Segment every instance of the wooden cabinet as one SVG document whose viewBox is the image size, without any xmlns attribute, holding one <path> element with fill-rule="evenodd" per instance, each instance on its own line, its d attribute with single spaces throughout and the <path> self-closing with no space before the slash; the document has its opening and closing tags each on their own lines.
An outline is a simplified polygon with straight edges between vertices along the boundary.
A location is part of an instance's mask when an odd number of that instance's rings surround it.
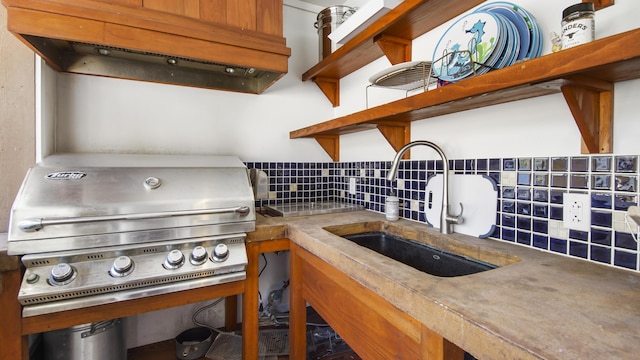
<svg viewBox="0 0 640 360">
<path fill-rule="evenodd" d="M 432 359 L 463 360 L 464 351 L 389 303 L 381 297 L 309 252 L 292 243 L 291 248 L 291 281 L 290 322 L 291 340 L 290 359 L 304 359 L 306 355 L 306 307 L 307 301 L 350 346 L 362 359 Z"/>
<path fill-rule="evenodd" d="M 612 151 L 613 131 L 613 86 L 617 82 L 640 78 L 640 28 L 523 62 L 439 88 L 290 132 L 290 138 L 315 138 L 335 162 L 339 160 L 339 135 L 378 128 L 396 152 L 410 139 L 410 123 L 438 116 L 513 101 L 557 93 L 563 94 L 583 139 L 582 150 L 586 153 L 608 153 Z M 429 0 L 425 1 L 405 1 L 302 75 L 303 80 L 314 80 L 334 106 L 339 105 L 339 79 L 384 55 L 394 64 L 411 60 L 410 41 L 481 2 L 473 0 L 456 1 L 454 8 L 449 1 Z M 431 9 L 438 17 L 426 15 Z"/>
<path fill-rule="evenodd" d="M 221 25 L 225 25 L 273 35 L 282 36 L 283 32 L 282 0 L 185 0 L 181 1 L 169 0 L 97 0 L 106 3 L 115 3 L 123 5 L 154 10 L 187 17 Z"/>
<path fill-rule="evenodd" d="M 7 27 L 16 36 L 45 59 L 50 66 L 59 71 L 209 88 L 259 94 L 288 72 L 288 59 L 291 53 L 283 36 L 283 0 L 204 1 L 196 0 L 178 1 L 156 0 L 77 0 L 72 2 L 61 0 L 30 1 L 26 0 L 1 0 L 8 11 Z"/>
</svg>

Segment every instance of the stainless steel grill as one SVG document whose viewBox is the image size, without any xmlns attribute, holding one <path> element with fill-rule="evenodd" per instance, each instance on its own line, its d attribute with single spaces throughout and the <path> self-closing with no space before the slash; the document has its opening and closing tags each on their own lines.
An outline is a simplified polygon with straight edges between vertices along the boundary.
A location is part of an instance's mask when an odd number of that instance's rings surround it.
<svg viewBox="0 0 640 360">
<path fill-rule="evenodd" d="M 244 241 L 247 233 L 255 229 L 255 215 L 254 198 L 246 167 L 238 158 L 223 156 L 166 156 L 150 155 L 64 154 L 49 157 L 29 170 L 12 208 L 9 230 L 8 254 L 22 255 L 22 261 L 26 269 L 18 298 L 24 306 L 23 316 L 30 316 L 161 294 L 244 279 L 247 260 Z"/>
</svg>

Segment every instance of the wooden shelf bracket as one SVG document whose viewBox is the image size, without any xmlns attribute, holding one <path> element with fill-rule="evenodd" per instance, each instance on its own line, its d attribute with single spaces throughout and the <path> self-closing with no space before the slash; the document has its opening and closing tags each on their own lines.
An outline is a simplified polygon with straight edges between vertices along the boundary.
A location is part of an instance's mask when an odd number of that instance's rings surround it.
<svg viewBox="0 0 640 360">
<path fill-rule="evenodd" d="M 335 163 L 339 161 L 339 154 L 340 150 L 339 143 L 339 135 L 319 135 L 313 136 L 316 140 L 332 159 Z"/>
<path fill-rule="evenodd" d="M 584 0 L 581 2 L 593 2 L 596 11 L 613 5 L 615 4 L 615 0 Z"/>
<path fill-rule="evenodd" d="M 378 123 L 377 126 L 378 129 L 393 148 L 397 152 L 405 145 L 411 141 L 411 133 L 410 131 L 411 127 L 410 123 L 401 123 L 395 122 L 393 123 Z M 403 155 L 403 159 L 410 159 L 410 150 Z"/>
<path fill-rule="evenodd" d="M 317 77 L 312 79 L 332 104 L 334 108 L 340 105 L 340 80 L 324 77 Z"/>
<path fill-rule="evenodd" d="M 398 37 L 382 34 L 375 37 L 373 41 L 378 45 L 392 65 L 394 65 L 405 62 L 411 61 L 412 55 L 412 41 Z"/>
<path fill-rule="evenodd" d="M 614 84 L 607 82 L 586 78 L 572 77 L 569 84 L 562 86 L 561 90 L 577 125 L 583 139 L 582 150 L 583 153 L 611 153 L 613 149 L 612 138 L 613 140 L 613 94 Z"/>
</svg>

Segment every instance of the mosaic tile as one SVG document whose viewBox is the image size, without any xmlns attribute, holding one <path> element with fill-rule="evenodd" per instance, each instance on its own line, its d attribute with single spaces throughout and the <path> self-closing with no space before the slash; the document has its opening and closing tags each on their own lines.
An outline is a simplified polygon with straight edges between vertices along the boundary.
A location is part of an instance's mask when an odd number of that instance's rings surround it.
<svg viewBox="0 0 640 360">
<path fill-rule="evenodd" d="M 579 240 L 587 241 L 589 233 L 587 232 L 576 230 L 569 230 L 569 238 Z"/>
<path fill-rule="evenodd" d="M 515 230 L 511 229 L 504 229 L 503 227 L 502 232 L 502 239 L 506 241 L 514 242 L 515 240 Z"/>
<path fill-rule="evenodd" d="M 518 161 L 518 170 L 523 171 L 530 171 L 531 169 L 531 158 L 519 158 Z"/>
<path fill-rule="evenodd" d="M 531 233 L 523 231 L 518 231 L 517 234 L 517 243 L 525 245 L 531 245 Z"/>
<path fill-rule="evenodd" d="M 530 185 L 531 183 L 531 174 L 529 173 L 518 173 L 517 178 L 517 184 L 520 185 Z"/>
<path fill-rule="evenodd" d="M 570 157 L 455 159 L 449 160 L 453 170 L 460 173 L 488 175 L 498 186 L 496 225 L 489 237 L 528 246 L 547 251 L 568 254 L 591 261 L 601 262 L 638 271 L 638 245 L 626 231 L 620 214 L 632 205 L 638 205 L 638 156 L 585 155 Z M 269 174 L 269 199 L 257 201 L 256 205 L 306 201 L 336 200 L 362 204 L 372 211 L 383 212 L 385 199 L 393 183 L 401 203 L 401 214 L 408 219 L 424 222 L 425 186 L 429 177 L 442 172 L 442 160 L 406 160 L 401 162 L 397 180 L 392 183 L 385 179 L 392 161 L 325 162 L 321 163 L 287 162 L 248 162 L 246 167 L 261 169 Z M 564 193 L 570 189 L 580 190 L 590 195 L 592 204 L 592 227 L 590 232 L 569 231 L 562 226 L 562 201 Z M 350 177 L 356 177 L 358 194 L 353 195 L 348 193 Z"/>
<path fill-rule="evenodd" d="M 547 158 L 535 158 L 534 161 L 533 170 L 536 171 L 548 171 L 549 169 L 549 159 Z"/>
<path fill-rule="evenodd" d="M 552 158 L 551 161 L 551 171 L 568 171 L 568 158 L 564 157 L 559 157 L 557 158 Z"/>
<path fill-rule="evenodd" d="M 630 176 L 616 175 L 615 178 L 615 190 L 620 191 L 634 192 L 637 191 L 637 177 L 635 176 Z"/>
<path fill-rule="evenodd" d="M 515 202 L 511 201 L 503 201 L 502 206 L 502 211 L 506 213 L 515 213 Z"/>
<path fill-rule="evenodd" d="M 488 159 L 477 159 L 476 162 L 476 169 L 479 171 L 485 171 L 489 170 L 489 163 Z"/>
<path fill-rule="evenodd" d="M 632 173 L 637 171 L 637 157 L 617 156 L 615 157 L 616 165 L 616 172 L 625 173 Z"/>
<path fill-rule="evenodd" d="M 549 175 L 545 173 L 534 173 L 533 176 L 533 185 L 536 186 L 548 186 L 549 184 Z"/>
<path fill-rule="evenodd" d="M 638 256 L 634 253 L 630 253 L 616 250 L 614 253 L 614 265 L 617 266 L 627 268 L 633 270 L 637 270 L 637 260 Z"/>
<path fill-rule="evenodd" d="M 549 215 L 550 219 L 561 220 L 563 220 L 563 209 L 560 207 L 551 206 L 549 209 Z"/>
<path fill-rule="evenodd" d="M 612 169 L 611 164 L 611 158 L 610 156 L 602 157 L 598 156 L 592 158 L 592 171 L 597 172 L 611 172 Z"/>
<path fill-rule="evenodd" d="M 516 170 L 516 160 L 511 158 L 512 159 L 503 159 L 503 171 L 512 171 Z"/>
<path fill-rule="evenodd" d="M 630 233 L 620 232 L 615 232 L 615 247 L 620 248 L 632 250 L 638 250 L 638 243 L 634 240 L 632 235 Z"/>
<path fill-rule="evenodd" d="M 623 195 L 617 194 L 614 198 L 614 209 L 617 210 L 622 210 L 626 211 L 627 210 L 629 206 L 637 206 L 638 204 L 638 196 L 634 195 Z"/>
<path fill-rule="evenodd" d="M 548 221 L 544 220 L 533 219 L 532 221 L 533 227 L 533 231 L 537 233 L 542 233 L 547 234 L 548 232 Z"/>
<path fill-rule="evenodd" d="M 588 246 L 584 243 L 575 242 L 570 240 L 569 245 L 569 254 L 573 256 L 582 258 L 587 259 L 588 250 Z"/>
<path fill-rule="evenodd" d="M 606 247 L 596 246 L 591 246 L 591 260 L 593 260 L 604 263 L 608 263 L 607 264 L 611 262 L 611 249 Z"/>
<path fill-rule="evenodd" d="M 534 203 L 532 211 L 532 215 L 536 217 L 548 218 L 549 217 L 548 210 L 548 206 L 546 205 L 542 205 Z"/>
<path fill-rule="evenodd" d="M 518 229 L 531 230 L 531 219 L 528 217 L 519 217 L 521 216 L 517 217 L 517 227 Z"/>
<path fill-rule="evenodd" d="M 576 174 L 572 174 L 570 178 L 570 188 L 575 189 L 588 189 L 588 179 L 589 179 L 588 175 Z"/>
<path fill-rule="evenodd" d="M 523 215 L 530 215 L 531 213 L 531 204 L 527 202 L 518 202 L 517 205 L 517 213 Z"/>
<path fill-rule="evenodd" d="M 592 229 L 591 234 L 591 242 L 597 244 L 609 246 L 611 246 L 612 242 L 612 235 L 611 231 L 604 230 L 598 229 Z"/>
<path fill-rule="evenodd" d="M 503 226 L 511 227 L 515 227 L 515 220 L 516 220 L 515 216 L 509 215 L 502 215 L 502 222 L 501 222 Z"/>
<path fill-rule="evenodd" d="M 591 213 L 591 221 L 592 225 L 606 227 L 612 227 L 612 214 L 607 212 L 593 211 Z"/>
<path fill-rule="evenodd" d="M 489 170 L 494 171 L 498 171 L 502 170 L 501 167 L 501 159 L 489 159 Z"/>
<path fill-rule="evenodd" d="M 551 238 L 549 248 L 551 251 L 560 253 L 565 254 L 567 253 L 567 241 L 565 240 L 555 238 Z"/>
<path fill-rule="evenodd" d="M 595 174 L 591 176 L 592 182 L 592 189 L 601 190 L 610 190 L 611 188 L 611 175 Z"/>
<path fill-rule="evenodd" d="M 551 187 L 560 188 L 566 188 L 568 185 L 568 175 L 563 173 L 562 174 L 558 173 L 555 173 L 551 174 L 551 180 L 550 185 Z"/>
<path fill-rule="evenodd" d="M 537 248 L 547 250 L 549 247 L 549 238 L 546 236 L 541 235 L 537 234 L 533 234 L 533 241 L 532 245 Z"/>
<path fill-rule="evenodd" d="M 533 189 L 533 200 L 535 201 L 544 202 L 548 202 L 549 200 L 549 194 L 548 190 L 544 189 Z"/>
<path fill-rule="evenodd" d="M 572 157 L 571 159 L 571 163 L 570 170 L 573 172 L 587 172 L 588 170 L 589 158 L 585 157 Z"/>
</svg>

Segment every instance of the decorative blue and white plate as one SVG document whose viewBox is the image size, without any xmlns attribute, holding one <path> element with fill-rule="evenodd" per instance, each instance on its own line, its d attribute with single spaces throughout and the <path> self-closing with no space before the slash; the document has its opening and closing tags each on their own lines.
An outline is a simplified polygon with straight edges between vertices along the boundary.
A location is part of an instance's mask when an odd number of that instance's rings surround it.
<svg viewBox="0 0 640 360">
<path fill-rule="evenodd" d="M 476 12 L 492 12 L 499 13 L 507 17 L 516 27 L 520 36 L 520 49 L 517 61 L 518 60 L 540 57 L 543 47 L 543 39 L 542 32 L 538 23 L 534 17 L 523 8 L 515 4 L 508 2 L 499 1 L 486 4 L 478 8 Z"/>
<path fill-rule="evenodd" d="M 500 20 L 493 14 L 486 12 L 474 12 L 464 16 L 454 23 L 445 33 L 439 41 L 434 51 L 433 58 L 433 71 L 435 76 L 444 81 L 457 81 L 474 74 L 475 71 L 482 69 L 480 64 L 484 64 L 491 60 L 497 61 L 495 53 L 503 51 L 506 42 L 501 38 L 503 30 Z"/>
</svg>

